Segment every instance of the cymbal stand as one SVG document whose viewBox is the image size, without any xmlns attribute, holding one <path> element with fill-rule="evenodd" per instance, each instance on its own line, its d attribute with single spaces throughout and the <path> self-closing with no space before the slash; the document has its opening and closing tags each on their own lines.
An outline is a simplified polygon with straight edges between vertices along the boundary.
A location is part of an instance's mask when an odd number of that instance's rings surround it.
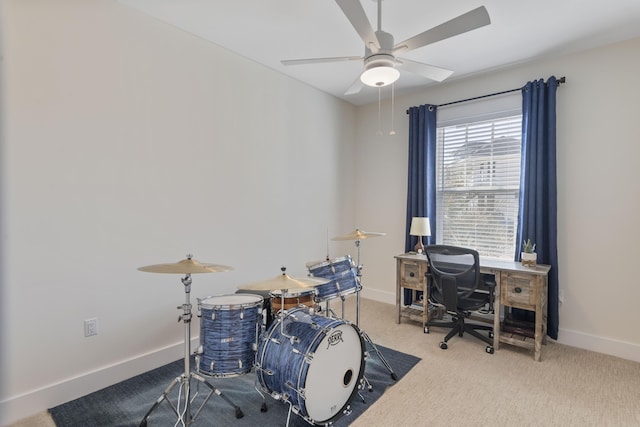
<svg viewBox="0 0 640 427">
<path fill-rule="evenodd" d="M 210 398 L 214 393 L 221 397 L 235 409 L 235 414 L 236 418 L 242 418 L 243 414 L 240 408 L 207 381 L 200 375 L 191 371 L 190 366 L 190 345 L 191 335 L 190 328 L 192 316 L 190 298 L 191 282 L 192 284 L 191 274 L 187 274 L 181 280 L 184 286 L 185 292 L 185 304 L 176 308 L 184 310 L 179 317 L 179 321 L 182 320 L 184 324 L 184 372 L 173 380 L 145 415 L 139 427 L 146 427 L 148 418 L 151 414 L 165 399 L 178 419 L 176 425 L 180 424 L 184 426 L 190 425 L 196 418 Z M 191 379 L 194 379 L 208 387 L 210 391 L 194 415 L 191 414 Z M 173 404 L 168 396 L 169 392 L 179 383 L 183 389 L 184 409 L 180 413 L 180 397 L 178 397 L 177 405 Z M 195 399 L 197 393 L 192 397 Z"/>
<path fill-rule="evenodd" d="M 370 344 L 380 360 L 384 365 L 390 373 L 393 380 L 398 380 L 397 374 L 393 370 L 382 354 L 377 347 L 373 342 L 365 331 L 361 328 L 359 326 L 360 298 L 360 289 L 356 293 L 356 324 L 357 328 L 364 339 L 366 341 Z M 355 242 L 357 250 L 357 264 L 356 268 L 357 270 L 356 277 L 357 283 L 361 286 L 362 269 L 363 267 L 360 261 L 360 241 L 358 238 Z"/>
</svg>

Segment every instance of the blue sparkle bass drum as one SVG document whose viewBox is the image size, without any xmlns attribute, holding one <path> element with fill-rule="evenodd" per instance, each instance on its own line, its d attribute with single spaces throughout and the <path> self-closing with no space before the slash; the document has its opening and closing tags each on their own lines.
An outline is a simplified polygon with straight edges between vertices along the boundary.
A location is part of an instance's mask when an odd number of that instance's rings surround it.
<svg viewBox="0 0 640 427">
<path fill-rule="evenodd" d="M 348 410 L 351 402 L 356 395 L 364 375 L 364 341 L 356 327 L 343 320 L 310 314 L 308 308 L 301 307 L 285 312 L 274 322 L 263 336 L 256 357 L 256 373 L 261 386 L 277 400 L 281 400 L 290 404 L 293 411 L 312 424 L 330 424 Z"/>
</svg>

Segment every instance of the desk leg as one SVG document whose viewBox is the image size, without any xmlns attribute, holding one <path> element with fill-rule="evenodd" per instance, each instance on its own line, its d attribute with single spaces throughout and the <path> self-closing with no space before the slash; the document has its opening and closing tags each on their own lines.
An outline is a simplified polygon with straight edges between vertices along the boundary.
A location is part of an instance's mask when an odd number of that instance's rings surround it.
<svg viewBox="0 0 640 427">
<path fill-rule="evenodd" d="M 546 319 L 546 314 L 543 314 L 543 298 L 546 299 L 546 295 L 543 295 L 542 288 L 542 278 L 538 277 L 535 284 L 536 288 L 536 295 L 538 295 L 538 299 L 536 300 L 535 317 L 535 343 L 534 361 L 541 361 L 541 354 L 543 337 L 546 333 L 544 326 Z"/>
<path fill-rule="evenodd" d="M 401 283 L 401 262 L 398 258 L 396 270 L 397 272 L 396 283 L 396 323 L 399 324 L 401 323 L 401 295 L 402 289 L 400 285 Z"/>
<path fill-rule="evenodd" d="M 494 333 L 493 344 L 494 350 L 499 350 L 500 336 L 501 332 L 500 327 L 501 301 L 500 302 L 501 288 L 501 275 L 499 271 L 494 272 L 496 285 L 495 289 L 494 316 Z"/>
</svg>

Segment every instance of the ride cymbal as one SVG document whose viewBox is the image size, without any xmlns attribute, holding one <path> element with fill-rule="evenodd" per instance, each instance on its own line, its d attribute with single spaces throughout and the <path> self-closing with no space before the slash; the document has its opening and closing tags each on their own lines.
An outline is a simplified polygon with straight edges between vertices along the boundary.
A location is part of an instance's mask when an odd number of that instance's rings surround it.
<svg viewBox="0 0 640 427">
<path fill-rule="evenodd" d="M 202 263 L 189 257 L 176 263 L 157 264 L 140 267 L 138 269 L 139 271 L 156 273 L 175 274 L 193 274 L 206 273 L 223 272 L 233 270 L 233 268 L 228 266 L 208 263 Z"/>
<path fill-rule="evenodd" d="M 243 290 L 254 290 L 256 291 L 261 290 L 265 291 L 286 290 L 308 288 L 313 288 L 317 286 L 329 282 L 325 278 L 324 280 L 313 278 L 294 278 L 284 273 L 273 278 L 262 281 L 258 281 L 238 286 L 238 289 Z"/>
<path fill-rule="evenodd" d="M 369 238 L 377 237 L 386 235 L 386 233 L 374 232 L 367 232 L 362 230 L 356 229 L 356 230 L 346 235 L 335 237 L 331 239 L 335 241 L 348 240 L 361 240 Z"/>
</svg>

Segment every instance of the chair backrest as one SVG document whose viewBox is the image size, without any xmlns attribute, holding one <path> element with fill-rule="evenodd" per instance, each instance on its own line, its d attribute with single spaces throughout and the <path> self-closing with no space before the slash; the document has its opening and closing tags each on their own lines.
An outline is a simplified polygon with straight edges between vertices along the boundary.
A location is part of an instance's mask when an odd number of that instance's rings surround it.
<svg viewBox="0 0 640 427">
<path fill-rule="evenodd" d="M 459 299 L 466 299 L 473 295 L 480 283 L 480 269 L 478 252 L 472 249 L 446 245 L 428 245 L 425 250 L 429 263 L 429 274 L 432 279 L 432 298 L 446 307 L 450 311 L 456 311 Z"/>
</svg>

